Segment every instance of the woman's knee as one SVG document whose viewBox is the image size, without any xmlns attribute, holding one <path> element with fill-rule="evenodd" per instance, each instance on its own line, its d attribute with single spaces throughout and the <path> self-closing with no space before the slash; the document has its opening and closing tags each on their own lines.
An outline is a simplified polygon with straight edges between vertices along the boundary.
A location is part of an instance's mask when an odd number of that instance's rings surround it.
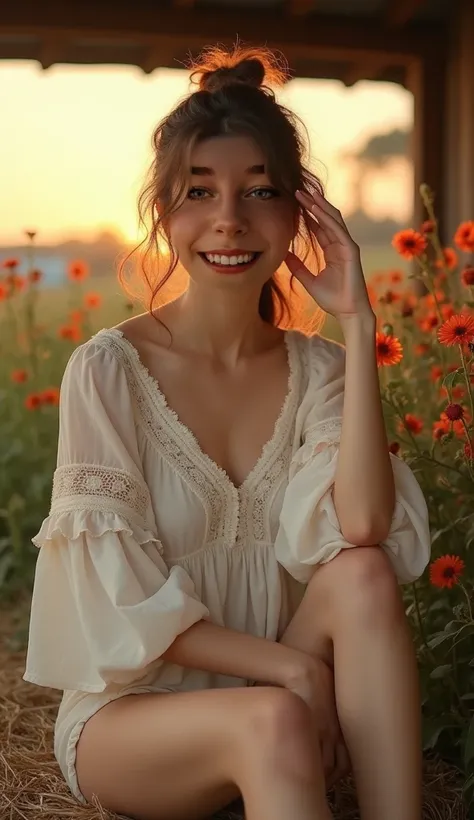
<svg viewBox="0 0 474 820">
<path fill-rule="evenodd" d="M 369 547 L 357 547 L 343 550 L 331 561 L 315 573 L 314 580 L 325 589 L 329 606 L 336 608 L 338 613 L 351 619 L 360 618 L 367 620 L 397 617 L 404 613 L 401 594 L 398 582 L 390 561 L 385 552 L 379 545 Z"/>
<path fill-rule="evenodd" d="M 288 772 L 294 770 L 294 774 L 301 778 L 314 776 L 315 757 L 318 753 L 317 741 L 312 726 L 310 709 L 299 696 L 283 688 L 275 687 L 260 687 L 259 696 L 248 713 L 247 720 L 243 722 L 247 754 L 252 749 L 259 761 L 269 766 L 284 769 Z M 254 765 L 252 753 L 249 758 L 249 762 Z"/>
</svg>

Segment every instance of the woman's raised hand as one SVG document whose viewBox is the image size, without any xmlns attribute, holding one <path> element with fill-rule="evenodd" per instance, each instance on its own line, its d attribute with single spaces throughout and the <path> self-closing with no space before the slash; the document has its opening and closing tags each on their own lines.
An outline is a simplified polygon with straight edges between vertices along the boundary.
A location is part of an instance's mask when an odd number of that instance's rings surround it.
<svg viewBox="0 0 474 820">
<path fill-rule="evenodd" d="M 301 283 L 322 309 L 342 322 L 346 319 L 374 317 L 366 286 L 360 258 L 360 249 L 351 236 L 339 211 L 317 192 L 312 196 L 302 191 L 296 191 L 296 197 L 301 206 L 311 214 L 311 229 L 324 255 L 325 267 L 317 276 L 313 275 L 299 258 L 289 251 L 285 261 L 290 271 Z"/>
</svg>

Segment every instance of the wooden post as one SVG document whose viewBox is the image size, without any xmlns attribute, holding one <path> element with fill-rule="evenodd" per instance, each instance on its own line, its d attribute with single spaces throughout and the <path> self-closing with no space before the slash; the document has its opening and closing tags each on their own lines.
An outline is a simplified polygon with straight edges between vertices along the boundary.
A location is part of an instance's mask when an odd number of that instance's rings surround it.
<svg viewBox="0 0 474 820">
<path fill-rule="evenodd" d="M 407 86 L 414 96 L 414 128 L 413 132 L 414 186 L 414 227 L 419 226 L 426 216 L 419 192 L 420 184 L 425 182 L 435 192 L 435 206 L 439 219 L 444 215 L 445 192 L 445 177 L 444 160 L 446 153 L 446 93 L 447 85 L 446 54 L 441 50 L 426 52 L 410 64 L 407 74 Z M 445 227 L 442 222 L 441 227 L 442 242 L 444 238 Z"/>
</svg>

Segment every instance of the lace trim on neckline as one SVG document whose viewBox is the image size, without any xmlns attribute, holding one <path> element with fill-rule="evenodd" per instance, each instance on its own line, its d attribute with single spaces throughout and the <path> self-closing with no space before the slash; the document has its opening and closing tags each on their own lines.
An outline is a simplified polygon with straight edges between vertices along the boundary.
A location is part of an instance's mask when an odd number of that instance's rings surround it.
<svg viewBox="0 0 474 820">
<path fill-rule="evenodd" d="M 300 371 L 296 354 L 292 347 L 293 340 L 289 332 L 285 330 L 284 337 L 289 371 L 285 398 L 274 426 L 272 436 L 264 445 L 257 461 L 245 479 L 239 486 L 235 485 L 224 468 L 218 464 L 207 454 L 203 451 L 197 438 L 187 425 L 182 422 L 178 414 L 169 404 L 156 379 L 142 362 L 138 350 L 118 328 L 111 328 L 100 331 L 96 335 L 109 333 L 117 335 L 132 358 L 135 369 L 147 389 L 148 394 L 152 401 L 157 400 L 164 414 L 168 415 L 173 422 L 174 430 L 180 438 L 186 441 L 190 452 L 194 452 L 200 461 L 205 461 L 212 470 L 220 475 L 221 479 L 232 487 L 236 492 L 240 492 L 256 482 L 263 469 L 267 466 L 272 454 L 280 448 L 281 439 L 285 437 L 288 427 L 287 417 L 294 415 L 289 411 L 294 409 L 299 399 L 298 390 Z"/>
<path fill-rule="evenodd" d="M 297 337 L 286 330 L 285 335 L 289 365 L 288 390 L 271 438 L 264 446 L 258 460 L 243 483 L 237 488 L 226 472 L 203 451 L 192 431 L 183 424 L 174 410 L 170 408 L 156 380 L 141 361 L 137 350 L 118 328 L 101 330 L 91 341 L 98 340 L 120 361 L 126 371 L 130 389 L 136 402 L 141 427 L 152 445 L 199 498 L 206 513 L 207 530 L 204 543 L 221 539 L 231 544 L 247 539 L 263 541 L 270 539 L 267 516 L 272 499 L 287 475 L 292 445 L 292 434 L 301 397 L 302 349 Z M 156 420 L 156 409 L 160 412 L 160 424 Z"/>
</svg>

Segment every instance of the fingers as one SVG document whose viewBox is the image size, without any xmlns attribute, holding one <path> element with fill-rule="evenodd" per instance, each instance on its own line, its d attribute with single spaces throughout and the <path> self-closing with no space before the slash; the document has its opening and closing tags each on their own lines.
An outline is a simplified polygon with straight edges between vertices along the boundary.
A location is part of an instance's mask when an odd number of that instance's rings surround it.
<svg viewBox="0 0 474 820">
<path fill-rule="evenodd" d="M 320 195 L 315 193 L 314 198 L 305 192 L 297 191 L 295 195 L 298 200 L 319 222 L 329 238 L 346 244 L 352 241 L 341 215 L 337 210 Z"/>
</svg>

